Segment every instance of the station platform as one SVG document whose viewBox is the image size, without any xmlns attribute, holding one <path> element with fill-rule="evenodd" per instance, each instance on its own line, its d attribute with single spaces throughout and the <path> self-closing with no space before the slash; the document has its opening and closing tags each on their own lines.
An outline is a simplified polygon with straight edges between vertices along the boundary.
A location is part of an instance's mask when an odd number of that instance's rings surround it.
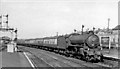
<svg viewBox="0 0 120 69">
<path fill-rule="evenodd" d="M 16 52 L 10 53 L 12 52 L 7 52 L 7 50 L 4 50 L 0 52 L 0 62 L 1 66 L 0 64 L 1 68 L 5 69 L 3 68 L 8 67 L 8 68 L 11 67 L 19 67 L 17 68 L 22 67 L 31 67 L 32 68 L 28 60 L 25 56 L 23 52 Z"/>
<path fill-rule="evenodd" d="M 120 59 L 120 51 L 117 49 L 109 49 L 111 50 L 107 49 L 103 49 L 102 51 L 105 58 L 106 57 L 116 59 Z"/>
</svg>

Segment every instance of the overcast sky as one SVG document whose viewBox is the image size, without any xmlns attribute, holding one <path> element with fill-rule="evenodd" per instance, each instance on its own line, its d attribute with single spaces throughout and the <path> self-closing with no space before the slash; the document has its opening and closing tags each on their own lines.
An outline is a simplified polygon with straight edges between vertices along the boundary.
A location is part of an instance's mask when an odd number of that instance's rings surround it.
<svg viewBox="0 0 120 69">
<path fill-rule="evenodd" d="M 18 29 L 18 37 L 21 38 L 37 38 L 47 36 L 51 36 L 56 35 L 56 31 L 57 32 L 60 34 L 64 34 L 73 32 L 73 29 L 81 30 L 81 25 L 85 25 L 85 29 L 89 28 L 92 29 L 93 27 L 98 28 L 107 28 L 108 21 L 107 20 L 109 17 L 110 19 L 110 28 L 113 28 L 118 25 L 118 1 L 120 0 L 1 0 L 2 12 L 1 14 L 9 14 L 9 24 L 10 26 Z"/>
</svg>

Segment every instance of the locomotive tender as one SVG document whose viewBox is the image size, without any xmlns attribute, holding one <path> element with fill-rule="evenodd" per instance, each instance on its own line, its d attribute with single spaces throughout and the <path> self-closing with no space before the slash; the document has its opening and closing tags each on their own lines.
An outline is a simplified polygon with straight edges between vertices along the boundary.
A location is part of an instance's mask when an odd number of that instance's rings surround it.
<svg viewBox="0 0 120 69">
<path fill-rule="evenodd" d="M 68 35 L 62 36 L 47 37 L 43 38 L 32 39 L 24 40 L 26 41 L 19 43 L 21 42 L 17 43 L 20 44 L 32 47 L 43 48 L 45 49 L 54 51 L 58 52 L 62 52 L 63 53 L 67 55 L 65 56 L 74 56 L 76 57 L 83 58 L 87 61 L 93 61 L 91 60 L 100 61 L 104 61 L 102 60 L 103 54 L 101 52 L 100 42 L 99 41 L 99 37 L 92 32 L 94 31 L 90 31 L 87 33 L 80 34 L 78 33 L 73 33 Z"/>
</svg>

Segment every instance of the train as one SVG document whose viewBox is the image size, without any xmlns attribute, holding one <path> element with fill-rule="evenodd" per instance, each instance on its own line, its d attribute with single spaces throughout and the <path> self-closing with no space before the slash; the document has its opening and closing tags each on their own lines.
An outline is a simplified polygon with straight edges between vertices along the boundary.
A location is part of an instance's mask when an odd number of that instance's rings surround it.
<svg viewBox="0 0 120 69">
<path fill-rule="evenodd" d="M 18 45 L 21 45 L 31 47 L 39 48 L 48 50 L 53 51 L 60 53 L 62 53 L 66 55 L 67 56 L 71 56 L 76 57 L 81 59 L 81 58 L 87 61 L 96 61 L 98 62 L 103 61 L 103 55 L 101 50 L 100 41 L 99 37 L 95 34 L 94 33 L 93 31 L 88 31 L 90 32 L 82 33 L 83 34 L 77 33 L 72 33 L 68 35 L 57 36 L 49 37 L 40 38 L 32 39 L 28 39 L 20 41 L 17 42 Z"/>
</svg>

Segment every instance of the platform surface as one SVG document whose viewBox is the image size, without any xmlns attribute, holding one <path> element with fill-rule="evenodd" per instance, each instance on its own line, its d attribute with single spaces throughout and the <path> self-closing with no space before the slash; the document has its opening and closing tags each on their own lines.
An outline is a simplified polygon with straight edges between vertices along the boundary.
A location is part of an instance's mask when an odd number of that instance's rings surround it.
<svg viewBox="0 0 120 69">
<path fill-rule="evenodd" d="M 29 62 L 23 53 L 24 52 L 13 52 L 15 53 L 8 52 L 5 50 L 3 51 L 1 51 L 0 54 L 1 57 L 0 58 L 1 66 L 4 67 L 31 67 L 30 63 Z"/>
<path fill-rule="evenodd" d="M 103 49 L 104 56 L 107 57 L 115 58 L 116 59 L 120 59 L 120 53 L 118 49 L 109 49 L 111 50 L 107 49 Z"/>
</svg>

